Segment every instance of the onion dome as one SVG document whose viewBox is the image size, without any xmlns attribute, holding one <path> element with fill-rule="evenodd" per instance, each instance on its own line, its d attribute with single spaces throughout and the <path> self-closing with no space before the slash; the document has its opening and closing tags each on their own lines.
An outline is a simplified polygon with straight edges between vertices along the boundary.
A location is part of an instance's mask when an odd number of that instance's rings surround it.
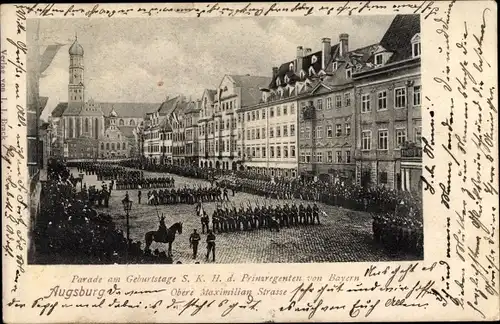
<svg viewBox="0 0 500 324">
<path fill-rule="evenodd" d="M 78 55 L 83 56 L 84 52 L 83 48 L 77 41 L 77 37 L 75 37 L 75 41 L 74 42 L 69 49 L 69 54 L 72 55 Z"/>
</svg>

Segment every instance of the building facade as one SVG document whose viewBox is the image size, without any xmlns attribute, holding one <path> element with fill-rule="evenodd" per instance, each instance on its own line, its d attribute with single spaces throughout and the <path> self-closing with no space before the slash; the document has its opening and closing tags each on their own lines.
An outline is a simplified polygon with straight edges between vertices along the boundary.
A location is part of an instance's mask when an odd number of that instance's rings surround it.
<svg viewBox="0 0 500 324">
<path fill-rule="evenodd" d="M 217 91 L 212 89 L 205 89 L 202 95 L 200 105 L 200 113 L 198 121 L 198 146 L 199 166 L 203 168 L 214 168 L 214 158 L 215 151 L 214 138 L 214 133 L 212 129 L 214 121 L 214 104 L 217 93 Z"/>
<path fill-rule="evenodd" d="M 418 15 L 397 15 L 393 21 L 377 48 L 373 51 L 367 63 L 357 67 L 353 75 L 356 85 L 356 132 L 357 138 L 355 158 L 356 162 L 356 178 L 358 183 L 364 186 L 384 186 L 395 189 L 409 191 L 420 194 L 421 156 L 421 134 L 422 130 L 421 109 L 422 91 L 420 65 L 421 46 L 420 41 L 420 19 Z"/>
<path fill-rule="evenodd" d="M 59 103 L 51 114 L 57 134 L 53 152 L 61 155 L 67 159 L 92 159 L 123 158 L 137 155 L 139 148 L 138 130 L 147 112 L 159 106 L 155 103 L 119 103 L 99 102 L 85 99 L 84 70 L 84 50 L 76 38 L 69 50 L 69 69 L 68 102 Z"/>
</svg>

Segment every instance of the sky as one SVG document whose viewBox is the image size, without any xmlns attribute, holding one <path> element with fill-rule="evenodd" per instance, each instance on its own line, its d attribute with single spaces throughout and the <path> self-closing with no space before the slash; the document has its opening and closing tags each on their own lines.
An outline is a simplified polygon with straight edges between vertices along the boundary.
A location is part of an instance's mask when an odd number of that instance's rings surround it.
<svg viewBox="0 0 500 324">
<path fill-rule="evenodd" d="M 85 100 L 92 99 L 103 102 L 163 102 L 167 96 L 183 95 L 194 100 L 200 98 L 204 89 L 216 89 L 225 74 L 247 74 L 271 77 L 273 66 L 295 59 L 297 46 L 311 48 L 313 52 L 321 50 L 321 39 L 327 37 L 332 39 L 332 44 L 336 44 L 340 33 L 349 33 L 349 49 L 354 49 L 379 42 L 395 16 L 353 16 L 349 17 L 297 17 L 221 18 L 169 18 L 75 19 L 40 19 L 39 36 L 40 51 L 43 52 L 44 46 L 58 43 L 65 44 L 59 51 L 40 81 L 40 95 L 50 97 L 42 116 L 44 120 L 58 103 L 67 101 L 68 91 L 69 48 L 77 34 L 79 43 L 84 47 L 85 83 Z M 35 23 L 28 23 L 28 33 L 36 33 Z"/>
</svg>

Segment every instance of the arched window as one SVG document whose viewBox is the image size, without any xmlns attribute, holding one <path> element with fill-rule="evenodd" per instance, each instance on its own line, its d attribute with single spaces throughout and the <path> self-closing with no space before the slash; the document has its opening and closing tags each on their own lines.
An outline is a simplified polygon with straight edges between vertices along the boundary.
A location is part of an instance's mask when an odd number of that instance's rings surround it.
<svg viewBox="0 0 500 324">
<path fill-rule="evenodd" d="M 123 119 L 120 119 L 119 122 L 119 126 L 124 126 L 124 124 L 125 124 Z"/>
<path fill-rule="evenodd" d="M 94 126 L 94 135 L 96 139 L 99 137 L 98 119 L 96 118 L 95 117 L 93 128 Z"/>
<path fill-rule="evenodd" d="M 106 143 L 106 150 L 109 150 L 110 148 L 109 143 Z"/>
<path fill-rule="evenodd" d="M 130 126 L 135 126 L 135 122 L 132 118 L 129 123 Z"/>
<path fill-rule="evenodd" d="M 101 143 L 101 150 L 104 150 L 104 143 Z"/>
<path fill-rule="evenodd" d="M 84 128 L 86 133 L 90 132 L 89 131 L 89 122 L 88 118 L 85 119 Z"/>
<path fill-rule="evenodd" d="M 111 143 L 111 150 L 115 150 L 115 143 Z"/>
<path fill-rule="evenodd" d="M 123 150 L 127 149 L 126 148 L 126 143 L 123 143 Z"/>
<path fill-rule="evenodd" d="M 117 150 L 120 150 L 120 143 L 117 143 Z"/>
<path fill-rule="evenodd" d="M 74 126 L 73 124 L 73 120 L 71 117 L 69 120 L 68 135 L 68 137 L 71 138 L 73 137 L 73 130 Z"/>
</svg>

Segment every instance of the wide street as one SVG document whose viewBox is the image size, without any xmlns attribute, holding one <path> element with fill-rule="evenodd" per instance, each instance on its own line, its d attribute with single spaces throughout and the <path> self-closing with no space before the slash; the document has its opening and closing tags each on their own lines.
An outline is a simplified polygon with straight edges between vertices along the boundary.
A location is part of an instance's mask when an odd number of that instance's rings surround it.
<svg viewBox="0 0 500 324">
<path fill-rule="evenodd" d="M 284 228 L 278 233 L 264 229 L 251 231 L 216 234 L 216 263 L 283 263 L 384 261 L 395 260 L 411 260 L 417 257 L 409 255 L 391 255 L 373 242 L 371 218 L 368 213 L 353 211 L 327 205 L 319 204 L 320 210 L 326 211 L 327 216 L 320 213 L 321 225 L 312 225 Z M 130 216 L 130 235 L 132 240 L 141 241 L 143 249 L 145 232 L 158 230 L 158 215 L 165 215 L 167 227 L 176 222 L 183 222 L 183 233 L 177 235 L 172 248 L 174 262 L 191 263 L 205 263 L 206 243 L 206 235 L 202 235 L 197 261 L 192 259 L 192 251 L 189 246 L 189 236 L 195 228 L 201 235 L 201 223 L 195 212 L 195 205 L 182 204 L 153 206 L 147 204 L 147 190 L 143 189 L 141 205 L 137 203 L 137 190 L 129 190 L 130 198 L 134 201 Z M 116 223 L 125 233 L 126 221 L 121 201 L 125 194 L 125 190 L 112 190 L 109 209 L 102 208 L 98 211 L 110 213 Z M 186 186 L 210 185 L 209 183 L 201 180 L 182 177 L 176 175 L 145 172 L 145 177 L 170 176 L 175 178 L 175 188 Z M 238 193 L 232 198 L 230 190 L 230 199 L 237 207 L 242 203 L 246 205 L 249 201 L 254 207 L 256 201 L 263 202 L 264 198 L 245 193 Z M 101 184 L 94 175 L 85 175 L 83 181 L 87 186 L 94 185 L 100 188 Z M 205 210 L 211 215 L 217 203 L 204 203 Z M 167 244 L 152 243 L 151 249 L 166 250 Z M 74 176 L 78 176 L 77 169 L 70 169 Z M 278 202 L 275 200 L 267 200 L 267 204 Z"/>
</svg>

